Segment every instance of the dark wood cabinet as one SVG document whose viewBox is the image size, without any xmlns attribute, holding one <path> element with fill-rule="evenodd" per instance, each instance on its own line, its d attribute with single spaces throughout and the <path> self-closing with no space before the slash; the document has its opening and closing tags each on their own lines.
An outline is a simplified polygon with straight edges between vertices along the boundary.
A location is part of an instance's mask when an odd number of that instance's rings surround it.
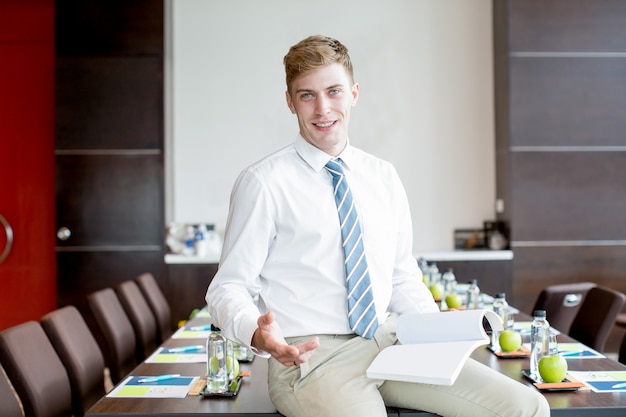
<svg viewBox="0 0 626 417">
<path fill-rule="evenodd" d="M 162 55 L 116 56 L 58 56 L 56 62 L 56 87 L 58 92 L 56 100 L 56 148 L 64 150 L 161 150 L 163 146 L 162 124 L 163 116 L 163 59 Z"/>
<path fill-rule="evenodd" d="M 103 287 L 113 287 L 144 272 L 151 272 L 164 288 L 165 221 L 164 208 L 164 121 L 163 116 L 164 6 L 162 0 L 94 1 L 57 0 L 56 5 L 56 140 L 55 146 L 57 230 L 64 230 L 57 240 L 58 305 L 73 304 L 85 311 L 85 295 Z"/>
<path fill-rule="evenodd" d="M 95 247 L 110 246 L 129 247 L 144 246 L 148 249 L 162 251 L 163 233 L 163 174 L 162 157 L 161 153 L 151 154 L 134 153 L 121 155 L 107 153 L 95 155 L 85 154 L 65 154 L 57 152 L 56 160 L 57 164 L 56 180 L 57 186 L 57 227 L 68 227 L 71 231 L 71 236 L 66 240 L 58 240 L 57 247 L 64 250 L 69 247 Z"/>
</svg>

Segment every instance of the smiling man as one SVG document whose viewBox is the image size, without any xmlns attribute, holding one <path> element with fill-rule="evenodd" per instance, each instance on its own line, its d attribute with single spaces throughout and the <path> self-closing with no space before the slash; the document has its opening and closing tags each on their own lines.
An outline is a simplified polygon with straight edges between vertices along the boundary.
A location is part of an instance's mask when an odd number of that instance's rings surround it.
<svg viewBox="0 0 626 417">
<path fill-rule="evenodd" d="M 470 359 L 453 386 L 418 384 L 366 378 L 366 368 L 383 348 L 396 343 L 396 320 L 400 314 L 438 311 L 412 253 L 412 226 L 406 194 L 393 165 L 352 146 L 348 137 L 350 113 L 357 101 L 361 87 L 354 80 L 352 64 L 346 47 L 337 40 L 323 36 L 312 36 L 291 47 L 284 59 L 287 87 L 286 98 L 289 109 L 298 117 L 299 133 L 294 143 L 243 170 L 234 185 L 220 266 L 207 291 L 206 300 L 213 319 L 227 337 L 252 348 L 255 353 L 269 358 L 269 388 L 272 401 L 284 416 L 330 416 L 387 417 L 386 406 L 427 410 L 443 416 L 549 416 L 549 407 L 542 395 Z"/>
<path fill-rule="evenodd" d="M 341 63 L 334 63 L 325 67 L 303 74 L 291 82 L 286 95 L 288 105 L 292 113 L 297 116 L 301 135 L 308 143 L 332 156 L 337 156 L 347 145 L 349 119 L 351 109 L 356 103 L 358 97 L 359 85 L 353 81 L 352 76 Z"/>
</svg>

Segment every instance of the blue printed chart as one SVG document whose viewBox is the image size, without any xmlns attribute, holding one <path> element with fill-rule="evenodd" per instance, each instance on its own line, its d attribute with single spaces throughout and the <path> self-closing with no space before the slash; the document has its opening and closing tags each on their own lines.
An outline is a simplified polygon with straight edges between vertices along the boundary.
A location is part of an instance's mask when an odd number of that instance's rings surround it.
<svg viewBox="0 0 626 417">
<path fill-rule="evenodd" d="M 179 339 L 183 338 L 188 339 L 207 339 L 211 332 L 211 328 L 210 324 L 205 326 L 184 326 L 178 329 L 172 336 L 173 339 Z"/>
<path fill-rule="evenodd" d="M 574 342 L 572 343 L 558 343 L 558 349 L 559 353 L 566 359 L 577 359 L 600 358 L 604 358 L 604 355 L 589 347 L 581 343 Z"/>
<path fill-rule="evenodd" d="M 149 357 L 144 362 L 148 363 L 206 363 L 207 359 L 206 348 L 201 345 L 192 345 L 190 346 L 178 347 L 174 348 L 160 347 Z"/>
<path fill-rule="evenodd" d="M 626 371 L 569 371 L 568 375 L 584 383 L 595 392 L 626 392 Z"/>
<path fill-rule="evenodd" d="M 126 398 L 185 398 L 192 386 L 198 378 L 197 376 L 182 376 L 151 382 L 141 382 L 141 379 L 152 378 L 148 376 L 129 376 L 120 384 L 107 395 L 107 397 Z"/>
</svg>

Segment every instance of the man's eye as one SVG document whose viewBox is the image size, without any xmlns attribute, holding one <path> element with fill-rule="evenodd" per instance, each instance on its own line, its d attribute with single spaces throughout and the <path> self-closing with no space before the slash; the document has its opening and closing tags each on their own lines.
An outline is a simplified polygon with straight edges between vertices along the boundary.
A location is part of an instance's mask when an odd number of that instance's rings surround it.
<svg viewBox="0 0 626 417">
<path fill-rule="evenodd" d="M 338 89 L 332 89 L 329 91 L 330 95 L 336 95 L 340 93 L 340 90 Z"/>
<path fill-rule="evenodd" d="M 307 100 L 312 98 L 314 96 L 310 93 L 304 93 L 300 95 L 301 99 Z"/>
</svg>

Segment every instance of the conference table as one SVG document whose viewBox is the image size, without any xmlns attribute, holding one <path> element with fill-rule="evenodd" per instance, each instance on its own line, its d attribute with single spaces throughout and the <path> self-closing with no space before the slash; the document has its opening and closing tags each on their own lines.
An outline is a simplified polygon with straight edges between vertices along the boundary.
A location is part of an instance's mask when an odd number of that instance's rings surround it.
<svg viewBox="0 0 626 417">
<path fill-rule="evenodd" d="M 253 416 L 257 417 L 282 416 L 276 410 L 269 398 L 267 379 L 267 360 L 256 356 L 251 363 L 241 363 L 241 371 L 250 371 L 250 376 L 243 378 L 238 395 L 229 398 L 217 397 L 204 397 L 200 395 L 188 395 L 184 398 L 115 398 L 108 396 L 102 398 L 87 411 L 86 417 L 119 417 L 123 416 L 144 417 L 169 416 L 191 417 L 208 416 Z M 543 392 L 551 407 L 551 416 L 606 417 L 626 416 L 626 391 L 601 393 L 588 390 Z M 499 358 L 485 346 L 481 346 L 472 353 L 471 357 L 511 378 L 536 389 L 529 380 L 522 376 L 521 370 L 529 367 L 529 358 Z M 184 376 L 204 376 L 206 372 L 206 363 L 149 363 L 144 361 L 130 374 L 136 376 L 145 376 L 169 374 L 180 374 Z M 626 366 L 606 357 L 590 359 L 568 359 L 568 370 L 593 371 L 626 371 Z M 435 416 L 431 413 L 420 411 L 388 408 L 388 416 L 416 417 Z M 198 339 L 170 338 L 161 346 L 172 347 L 194 345 L 204 343 Z M 205 325 L 211 323 L 207 317 L 195 317 L 187 326 Z M 560 333 L 557 340 L 562 343 L 575 341 L 566 335 Z M 517 321 L 532 320 L 527 315 L 520 313 L 515 315 Z"/>
</svg>

